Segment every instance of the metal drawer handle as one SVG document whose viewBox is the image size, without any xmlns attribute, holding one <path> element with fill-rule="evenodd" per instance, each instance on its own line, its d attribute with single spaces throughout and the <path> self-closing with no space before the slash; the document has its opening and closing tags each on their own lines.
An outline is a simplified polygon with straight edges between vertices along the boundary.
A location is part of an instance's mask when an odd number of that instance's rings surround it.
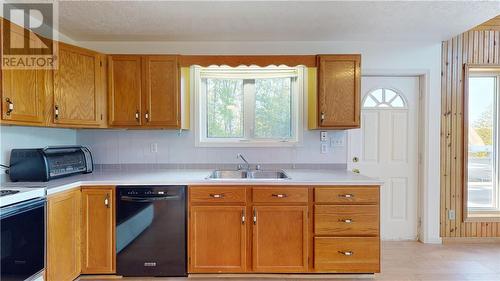
<svg viewBox="0 0 500 281">
<path fill-rule="evenodd" d="M 322 112 L 321 111 L 320 120 L 322 124 L 325 119 L 325 114 L 326 113 Z"/>
<path fill-rule="evenodd" d="M 345 256 L 352 256 L 354 253 L 351 251 L 339 251 L 337 252 Z"/>
<path fill-rule="evenodd" d="M 342 222 L 347 223 L 351 223 L 354 221 L 351 219 L 341 219 L 338 221 Z"/>
<path fill-rule="evenodd" d="M 224 198 L 224 194 L 209 194 L 210 197 L 215 198 Z"/>
<path fill-rule="evenodd" d="M 6 115 L 10 115 L 11 113 L 14 109 L 14 103 L 9 99 L 11 98 L 6 98 L 7 108 Z"/>
<path fill-rule="evenodd" d="M 135 118 L 137 122 L 139 122 L 140 114 L 139 110 L 137 110 L 135 114 Z"/>
<path fill-rule="evenodd" d="M 285 198 L 289 196 L 286 194 L 272 194 L 273 197 L 281 198 Z"/>
<path fill-rule="evenodd" d="M 355 196 L 352 194 L 341 194 L 337 196 L 340 196 L 338 197 L 345 198 L 352 198 Z"/>
</svg>

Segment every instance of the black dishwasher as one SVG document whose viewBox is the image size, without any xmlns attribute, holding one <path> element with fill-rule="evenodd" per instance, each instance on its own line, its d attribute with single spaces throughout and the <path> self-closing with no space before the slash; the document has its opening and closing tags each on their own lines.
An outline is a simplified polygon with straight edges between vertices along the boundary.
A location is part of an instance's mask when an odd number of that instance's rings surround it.
<svg viewBox="0 0 500 281">
<path fill-rule="evenodd" d="M 160 276 L 187 276 L 186 253 L 186 186 L 181 186 L 117 186 L 116 233 L 117 274 L 125 276 L 151 277 Z"/>
</svg>

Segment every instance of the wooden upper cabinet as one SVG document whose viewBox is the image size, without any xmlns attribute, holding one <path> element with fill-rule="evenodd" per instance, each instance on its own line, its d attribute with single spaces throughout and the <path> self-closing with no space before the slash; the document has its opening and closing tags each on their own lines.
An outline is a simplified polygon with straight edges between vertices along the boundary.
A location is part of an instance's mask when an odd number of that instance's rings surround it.
<svg viewBox="0 0 500 281">
<path fill-rule="evenodd" d="M 150 126 L 166 128 L 180 128 L 180 107 L 179 72 L 177 56 L 143 56 L 144 72 L 144 103 L 143 114 L 146 126 Z"/>
<path fill-rule="evenodd" d="M 361 75 L 360 71 L 361 63 L 361 55 L 320 55 L 317 57 L 318 73 L 318 90 L 317 95 L 318 117 L 318 128 L 346 129 L 351 128 L 360 128 L 360 89 Z"/>
<path fill-rule="evenodd" d="M 45 99 L 45 80 L 49 70 L 2 70 L 2 119 L 7 121 L 18 122 L 21 124 L 34 125 L 43 125 L 45 121 L 44 115 Z"/>
<path fill-rule="evenodd" d="M 124 55 L 112 55 L 109 59 L 109 120 L 111 126 L 122 127 L 135 127 L 140 126 L 154 128 L 181 128 L 181 112 L 179 70 L 177 56 L 168 55 L 154 56 Z"/>
<path fill-rule="evenodd" d="M 274 205 L 272 206 L 255 206 L 253 210 L 254 214 L 253 237 L 253 270 L 256 272 L 274 272 L 278 273 L 297 272 L 307 272 L 308 266 L 308 237 L 307 206 L 288 206 Z"/>
<path fill-rule="evenodd" d="M 109 92 L 108 103 L 109 125 L 121 127 L 133 127 L 142 125 L 141 116 L 141 102 L 142 82 L 141 56 L 131 55 L 114 55 L 108 57 L 108 76 Z"/>
<path fill-rule="evenodd" d="M 243 219 L 245 208 L 244 206 L 231 206 L 213 205 L 209 206 L 190 206 L 189 243 L 189 273 L 238 272 L 245 272 L 246 268 L 246 223 Z"/>
<path fill-rule="evenodd" d="M 96 127 L 106 122 L 104 111 L 106 100 L 105 82 L 103 62 L 103 57 L 99 53 L 69 45 L 63 43 L 59 43 L 59 66 L 54 72 L 54 92 L 53 115 L 53 123 L 63 125 L 76 125 Z"/>
<path fill-rule="evenodd" d="M 80 244 L 81 220 L 81 193 L 79 189 L 49 196 L 47 206 L 47 253 L 46 280 L 50 281 L 73 280 L 80 275 L 81 267 L 81 248 Z"/>
<path fill-rule="evenodd" d="M 82 187 L 82 274 L 96 274 L 115 273 L 115 219 L 114 188 L 110 187 Z"/>
</svg>

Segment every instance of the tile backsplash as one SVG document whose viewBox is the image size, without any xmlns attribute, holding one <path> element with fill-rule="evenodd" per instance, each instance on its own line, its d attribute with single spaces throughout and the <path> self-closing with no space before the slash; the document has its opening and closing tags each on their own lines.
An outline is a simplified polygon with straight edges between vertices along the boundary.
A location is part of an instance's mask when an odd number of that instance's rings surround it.
<svg viewBox="0 0 500 281">
<path fill-rule="evenodd" d="M 343 146 L 330 146 L 330 137 L 342 138 L 346 140 L 346 131 L 330 131 L 327 143 L 328 152 L 321 154 L 320 131 L 304 131 L 302 144 L 295 147 L 282 147 L 238 148 L 234 147 L 224 148 L 196 147 L 194 132 L 189 131 L 153 130 L 77 130 L 77 144 L 87 145 L 93 153 L 95 164 L 122 164 L 139 163 L 159 164 L 164 163 L 187 164 L 203 164 L 218 163 L 223 164 L 239 163 L 242 161 L 236 158 L 237 153 L 243 153 L 250 163 L 284 163 L 288 164 L 301 163 L 333 164 L 337 163 L 346 164 L 347 145 L 345 141 Z"/>
</svg>

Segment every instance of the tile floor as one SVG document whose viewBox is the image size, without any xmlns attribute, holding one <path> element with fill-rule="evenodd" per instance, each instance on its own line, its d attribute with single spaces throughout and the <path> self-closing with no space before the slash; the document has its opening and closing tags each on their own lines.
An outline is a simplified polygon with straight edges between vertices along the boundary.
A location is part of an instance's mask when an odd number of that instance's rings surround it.
<svg viewBox="0 0 500 281">
<path fill-rule="evenodd" d="M 273 281 L 284 280 L 305 280 L 309 281 L 314 280 L 369 280 L 402 281 L 464 281 L 468 280 L 485 281 L 500 281 L 500 243 L 476 244 L 448 244 L 444 245 L 426 244 L 415 242 L 382 242 L 382 273 L 364 278 L 350 278 L 345 275 L 332 277 L 332 275 L 324 276 L 308 276 L 303 278 L 295 276 L 284 279 L 281 274 L 273 278 L 262 278 L 258 277 L 248 278 L 145 278 L 124 278 L 120 280 L 133 281 L 152 280 L 156 281 L 180 281 L 185 280 L 208 281 L 224 279 L 228 281 L 265 280 Z M 105 279 L 84 279 L 87 280 L 100 281 Z"/>
</svg>

